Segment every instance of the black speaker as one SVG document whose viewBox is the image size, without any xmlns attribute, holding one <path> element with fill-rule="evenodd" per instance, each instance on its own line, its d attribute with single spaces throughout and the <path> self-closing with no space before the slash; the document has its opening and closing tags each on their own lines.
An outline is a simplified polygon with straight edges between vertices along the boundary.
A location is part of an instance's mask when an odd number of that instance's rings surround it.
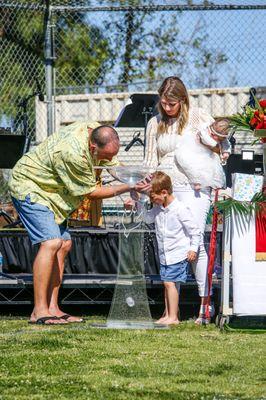
<svg viewBox="0 0 266 400">
<path fill-rule="evenodd" d="M 0 134 L 0 169 L 12 169 L 16 163 L 22 156 L 24 153 L 26 141 L 27 137 L 23 135 L 7 134 Z"/>
<path fill-rule="evenodd" d="M 121 111 L 119 116 L 116 121 L 114 125 L 116 127 L 132 127 L 137 128 L 146 127 L 146 124 L 150 118 L 154 115 L 158 113 L 156 110 L 156 106 L 159 100 L 159 96 L 155 94 L 134 94 L 130 96 L 132 103 L 124 107 Z"/>
<path fill-rule="evenodd" d="M 263 157 L 262 155 L 254 154 L 254 156 L 253 160 L 243 160 L 242 158 L 242 154 L 231 154 L 229 158 L 225 167 L 224 168 L 226 176 L 226 181 L 227 187 L 232 187 L 232 174 L 238 172 L 238 173 L 253 174 L 258 174 L 263 175 Z"/>
</svg>

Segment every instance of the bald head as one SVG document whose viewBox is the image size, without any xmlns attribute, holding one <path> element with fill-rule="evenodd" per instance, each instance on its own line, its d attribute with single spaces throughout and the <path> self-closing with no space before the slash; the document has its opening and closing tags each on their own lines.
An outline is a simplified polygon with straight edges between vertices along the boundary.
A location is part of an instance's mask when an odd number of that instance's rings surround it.
<svg viewBox="0 0 266 400">
<path fill-rule="evenodd" d="M 118 134 L 114 128 L 108 125 L 102 125 L 92 130 L 90 138 L 92 143 L 98 146 L 98 148 L 102 149 L 108 144 L 112 142 L 116 142 L 116 143 L 119 147 L 119 138 Z"/>
<path fill-rule="evenodd" d="M 105 159 L 111 161 L 113 157 L 117 155 L 120 145 L 119 137 L 116 131 L 113 127 L 106 125 L 102 125 L 92 130 L 90 137 L 90 152 L 99 160 L 103 160 Z"/>
</svg>

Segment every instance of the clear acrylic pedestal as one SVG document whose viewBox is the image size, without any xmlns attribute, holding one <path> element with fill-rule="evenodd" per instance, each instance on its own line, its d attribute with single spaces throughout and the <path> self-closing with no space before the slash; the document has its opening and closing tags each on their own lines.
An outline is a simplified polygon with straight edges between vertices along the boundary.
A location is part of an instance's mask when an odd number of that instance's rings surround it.
<svg viewBox="0 0 266 400">
<path fill-rule="evenodd" d="M 144 235 L 147 230 L 146 224 L 143 221 L 143 208 L 146 206 L 142 196 L 142 200 L 135 215 L 135 222 L 132 223 L 125 210 L 124 216 L 120 217 L 118 233 L 119 235 L 119 256 L 117 277 L 111 306 L 106 324 L 93 324 L 93 327 L 115 329 L 164 329 L 168 326 L 154 323 L 151 316 L 146 287 L 146 282 L 144 272 Z M 125 167 L 117 167 L 114 171 L 120 181 L 125 183 L 129 183 L 133 185 L 138 181 L 144 178 L 147 173 L 143 167 Z"/>
</svg>

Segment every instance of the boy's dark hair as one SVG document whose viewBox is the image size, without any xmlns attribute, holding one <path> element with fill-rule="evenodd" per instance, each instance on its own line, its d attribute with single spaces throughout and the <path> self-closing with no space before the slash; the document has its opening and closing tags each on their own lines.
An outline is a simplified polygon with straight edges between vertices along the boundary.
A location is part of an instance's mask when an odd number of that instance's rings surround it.
<svg viewBox="0 0 266 400">
<path fill-rule="evenodd" d="M 95 144 L 100 148 L 103 148 L 110 142 L 116 141 L 119 142 L 119 137 L 117 132 L 112 126 L 106 125 L 102 125 L 92 130 L 91 135 L 91 142 Z"/>
<path fill-rule="evenodd" d="M 168 175 L 163 172 L 159 171 L 158 171 L 154 173 L 151 181 L 152 187 L 152 191 L 155 193 L 159 193 L 163 190 L 167 190 L 167 191 L 169 195 L 173 193 L 173 189 L 171 179 Z"/>
</svg>

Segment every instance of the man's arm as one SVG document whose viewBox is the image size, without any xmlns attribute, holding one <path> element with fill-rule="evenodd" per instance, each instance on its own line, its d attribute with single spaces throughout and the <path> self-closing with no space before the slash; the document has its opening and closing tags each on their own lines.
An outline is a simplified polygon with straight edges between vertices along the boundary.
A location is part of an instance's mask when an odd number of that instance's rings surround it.
<svg viewBox="0 0 266 400">
<path fill-rule="evenodd" d="M 103 187 L 97 188 L 88 194 L 87 197 L 92 200 L 102 199 L 109 198 L 119 195 L 120 195 L 129 191 L 132 189 L 129 185 L 125 184 L 120 184 L 122 185 L 116 185 L 105 187 Z"/>
</svg>

